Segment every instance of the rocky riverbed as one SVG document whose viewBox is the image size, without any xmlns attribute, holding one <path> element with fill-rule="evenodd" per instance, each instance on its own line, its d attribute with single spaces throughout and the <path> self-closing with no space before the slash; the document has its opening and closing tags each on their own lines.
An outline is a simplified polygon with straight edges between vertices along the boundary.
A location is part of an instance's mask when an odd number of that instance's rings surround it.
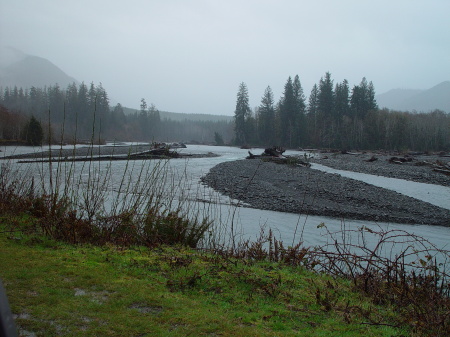
<svg viewBox="0 0 450 337">
<path fill-rule="evenodd" d="M 445 164 L 450 163 L 450 157 L 446 156 L 419 154 L 421 155 L 397 156 L 389 155 L 382 153 L 366 153 L 352 154 L 330 153 L 322 153 L 312 158 L 311 161 L 336 169 L 344 170 L 407 180 L 445 186 L 450 186 L 450 176 L 444 174 L 433 169 L 439 166 L 437 163 Z M 390 160 L 396 158 L 403 160 L 400 165 L 400 161 Z M 372 157 L 376 160 L 370 161 Z"/>
<path fill-rule="evenodd" d="M 239 200 L 255 208 L 269 210 L 336 217 L 346 219 L 356 219 L 383 222 L 450 226 L 450 211 L 395 192 L 337 175 L 326 173 L 306 167 L 282 165 L 257 159 L 247 160 L 220 163 L 201 179 L 206 184 L 226 195 Z M 431 167 L 392 164 L 382 158 L 372 162 L 363 161 L 372 155 L 322 155 L 313 161 L 335 168 L 431 183 L 449 186 L 450 178 L 432 171 Z"/>
</svg>

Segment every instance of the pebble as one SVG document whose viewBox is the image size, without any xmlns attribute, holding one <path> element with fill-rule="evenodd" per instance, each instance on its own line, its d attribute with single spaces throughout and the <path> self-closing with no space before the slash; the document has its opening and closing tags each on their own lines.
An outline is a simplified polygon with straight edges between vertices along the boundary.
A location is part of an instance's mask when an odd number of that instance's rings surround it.
<svg viewBox="0 0 450 337">
<path fill-rule="evenodd" d="M 268 210 L 335 217 L 349 219 L 367 220 L 394 223 L 405 223 L 450 226 L 450 211 L 398 193 L 351 179 L 303 167 L 278 164 L 252 159 L 254 160 L 241 160 L 221 163 L 214 167 L 201 179 L 204 183 L 224 194 L 240 200 L 255 208 Z M 446 184 L 446 179 L 440 179 L 441 183 Z M 336 169 L 346 169 L 341 167 L 335 164 Z M 413 176 L 418 176 L 418 173 L 409 173 Z M 392 165 L 384 161 L 385 166 Z M 321 164 L 328 165 L 324 160 Z"/>
</svg>

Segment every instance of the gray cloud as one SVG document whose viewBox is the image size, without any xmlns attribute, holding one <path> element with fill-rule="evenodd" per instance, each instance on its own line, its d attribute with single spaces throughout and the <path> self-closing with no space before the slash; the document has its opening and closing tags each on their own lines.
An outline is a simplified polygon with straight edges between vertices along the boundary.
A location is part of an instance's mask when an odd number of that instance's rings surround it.
<svg viewBox="0 0 450 337">
<path fill-rule="evenodd" d="M 288 76 L 299 75 L 305 92 L 308 96 L 313 84 L 318 82 L 327 70 L 337 83 L 347 78 L 351 85 L 359 83 L 363 76 L 372 81 L 378 94 L 393 88 L 428 88 L 450 78 L 450 25 L 447 17 L 450 10 L 450 2 L 446 0 L 382 0 L 378 1 L 332 0 L 307 1 L 289 0 L 236 0 L 148 1 L 130 0 L 125 2 L 80 0 L 71 2 L 16 0 L 1 2 L 0 7 L 0 42 L 28 53 L 46 58 L 80 81 L 102 83 L 112 98 L 126 106 L 138 108 L 141 97 L 156 104 L 159 109 L 172 111 L 223 114 L 233 115 L 237 89 L 241 81 L 247 82 L 252 106 L 257 106 L 266 86 L 270 85 L 278 98 Z"/>
</svg>

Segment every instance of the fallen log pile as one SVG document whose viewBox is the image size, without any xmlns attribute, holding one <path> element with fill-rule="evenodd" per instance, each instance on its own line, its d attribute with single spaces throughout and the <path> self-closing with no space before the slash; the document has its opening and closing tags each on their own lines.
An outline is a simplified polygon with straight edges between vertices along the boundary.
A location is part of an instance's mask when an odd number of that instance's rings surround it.
<svg viewBox="0 0 450 337">
<path fill-rule="evenodd" d="M 280 147 L 274 147 L 270 148 L 266 148 L 261 155 L 255 155 L 248 150 L 249 155 L 245 159 L 260 159 L 267 162 L 273 162 L 279 164 L 286 164 L 302 166 L 306 167 L 310 167 L 312 165 L 308 162 L 303 160 L 298 157 L 292 156 L 285 156 L 282 154 L 286 151 Z"/>
<path fill-rule="evenodd" d="M 129 157 L 132 158 L 145 158 L 157 156 L 159 157 L 178 158 L 180 157 L 179 153 L 175 151 L 170 151 L 169 147 L 161 147 L 142 152 L 130 154 Z"/>
<path fill-rule="evenodd" d="M 369 162 L 373 162 L 378 160 L 378 158 L 373 155 L 371 158 L 370 158 L 363 161 Z"/>
<path fill-rule="evenodd" d="M 433 171 L 445 174 L 450 176 L 450 162 L 444 163 L 443 161 L 437 160 L 435 162 L 421 161 L 414 164 L 417 166 L 427 166 L 431 167 Z"/>
<path fill-rule="evenodd" d="M 437 160 L 433 162 L 422 160 L 423 161 L 418 161 L 413 164 L 416 166 L 429 166 L 433 171 L 445 174 L 450 176 L 450 162 L 446 163 L 440 160 Z M 409 163 L 413 162 L 414 158 L 410 156 L 407 156 L 403 157 L 392 157 L 387 160 L 389 163 L 401 165 L 405 163 Z M 371 159 L 365 161 L 372 161 L 373 156 Z"/>
<path fill-rule="evenodd" d="M 406 162 L 412 162 L 413 158 L 408 156 L 402 157 L 395 157 L 395 156 L 390 158 L 387 160 L 391 163 L 398 164 L 402 164 Z"/>
</svg>

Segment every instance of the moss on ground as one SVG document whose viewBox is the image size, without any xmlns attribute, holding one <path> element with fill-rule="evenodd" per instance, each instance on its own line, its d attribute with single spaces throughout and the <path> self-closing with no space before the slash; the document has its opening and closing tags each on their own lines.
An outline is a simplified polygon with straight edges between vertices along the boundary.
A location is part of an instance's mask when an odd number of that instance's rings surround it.
<svg viewBox="0 0 450 337">
<path fill-rule="evenodd" d="M 39 336 L 258 336 L 392 336 L 409 335 L 406 330 L 389 326 L 395 314 L 389 307 L 374 306 L 369 300 L 353 289 L 350 282 L 311 272 L 302 268 L 273 263 L 234 259 L 184 247 L 162 246 L 152 249 L 139 247 L 125 248 L 109 245 L 100 247 L 84 245 L 80 246 L 68 245 L 39 236 L 7 232 L 0 225 L 0 277 L 3 281 L 16 322 L 22 334 L 32 332 Z"/>
</svg>

